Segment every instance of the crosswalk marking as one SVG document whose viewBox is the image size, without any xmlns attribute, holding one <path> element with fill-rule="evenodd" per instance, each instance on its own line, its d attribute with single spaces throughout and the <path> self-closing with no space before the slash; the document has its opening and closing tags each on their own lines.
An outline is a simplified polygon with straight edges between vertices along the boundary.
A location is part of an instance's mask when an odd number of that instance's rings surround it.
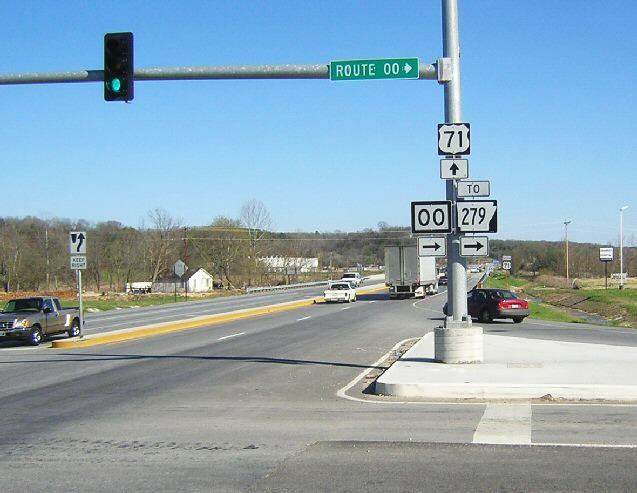
<svg viewBox="0 0 637 493">
<path fill-rule="evenodd" d="M 491 403 L 487 404 L 485 411 L 474 433 L 473 439 L 473 443 L 499 444 L 531 444 L 531 415 L 532 413 L 530 401 L 524 403 Z"/>
</svg>

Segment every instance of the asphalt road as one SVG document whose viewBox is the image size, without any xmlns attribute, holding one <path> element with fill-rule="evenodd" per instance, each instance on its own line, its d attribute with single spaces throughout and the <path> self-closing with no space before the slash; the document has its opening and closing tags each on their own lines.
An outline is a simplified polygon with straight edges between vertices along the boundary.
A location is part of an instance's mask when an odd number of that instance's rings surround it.
<svg viewBox="0 0 637 493">
<path fill-rule="evenodd" d="M 0 491 L 383 491 L 547 490 L 564 491 L 636 491 L 637 439 L 637 406 L 532 404 L 532 446 L 476 444 L 473 439 L 486 409 L 485 404 L 375 402 L 362 393 L 365 381 L 349 390 L 345 399 L 336 393 L 387 353 L 399 341 L 424 334 L 438 324 L 445 294 L 422 300 L 389 300 L 386 295 L 368 295 L 349 305 L 320 305 L 126 343 L 73 350 L 2 351 L 0 359 Z M 487 332 L 565 340 L 585 338 L 590 342 L 637 345 L 637 331 L 531 322 L 520 324 L 492 324 Z"/>
</svg>

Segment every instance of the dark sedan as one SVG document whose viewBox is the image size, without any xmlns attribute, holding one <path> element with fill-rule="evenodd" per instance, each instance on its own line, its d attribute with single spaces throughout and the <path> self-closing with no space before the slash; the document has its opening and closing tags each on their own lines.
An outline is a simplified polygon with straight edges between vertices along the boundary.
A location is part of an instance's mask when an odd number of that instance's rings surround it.
<svg viewBox="0 0 637 493">
<path fill-rule="evenodd" d="M 480 320 L 481 322 L 488 323 L 495 319 L 511 319 L 516 323 L 522 322 L 524 318 L 528 316 L 530 312 L 528 302 L 519 298 L 511 291 L 500 289 L 474 289 L 468 293 L 468 312 L 471 317 Z M 446 303 L 442 311 L 447 315 L 447 307 Z"/>
</svg>

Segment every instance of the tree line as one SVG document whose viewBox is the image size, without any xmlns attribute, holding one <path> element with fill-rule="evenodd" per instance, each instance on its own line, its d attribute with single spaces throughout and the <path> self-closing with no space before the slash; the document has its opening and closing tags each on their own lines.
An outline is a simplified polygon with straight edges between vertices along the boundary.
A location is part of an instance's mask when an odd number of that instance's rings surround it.
<svg viewBox="0 0 637 493">
<path fill-rule="evenodd" d="M 55 291 L 72 288 L 75 283 L 75 273 L 69 269 L 68 232 L 76 230 L 87 231 L 87 248 L 88 266 L 83 278 L 88 288 L 97 291 L 122 291 L 127 283 L 137 281 L 155 281 L 170 273 L 172 265 L 180 258 L 191 268 L 203 267 L 226 287 L 239 288 L 249 285 L 277 284 L 285 281 L 285 274 L 270 271 L 259 259 L 268 255 L 292 259 L 296 257 L 318 257 L 320 269 L 327 270 L 328 275 L 340 270 L 357 266 L 383 265 L 384 261 L 384 246 L 415 243 L 408 228 L 379 223 L 377 228 L 353 232 L 275 232 L 269 211 L 260 201 L 252 200 L 244 203 L 237 217 L 217 216 L 204 226 L 185 226 L 182 221 L 163 209 L 149 211 L 143 225 L 136 227 L 127 226 L 115 221 L 94 223 L 56 218 L 0 218 L 0 282 L 4 291 Z M 490 244 L 492 259 L 511 254 L 514 268 L 534 273 L 547 272 L 563 275 L 565 271 L 565 247 L 564 242 L 492 240 Z M 570 277 L 598 277 L 604 274 L 604 265 L 598 259 L 599 245 L 569 242 Z M 634 247 L 624 249 L 625 272 L 637 273 L 637 253 Z M 615 261 L 609 264 L 609 272 L 619 272 L 619 251 L 615 248 Z"/>
</svg>

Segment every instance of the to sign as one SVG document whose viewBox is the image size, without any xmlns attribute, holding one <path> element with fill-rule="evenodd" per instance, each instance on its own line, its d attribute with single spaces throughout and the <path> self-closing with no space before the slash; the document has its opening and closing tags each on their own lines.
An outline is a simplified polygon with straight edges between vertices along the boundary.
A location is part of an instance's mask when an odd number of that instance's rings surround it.
<svg viewBox="0 0 637 493">
<path fill-rule="evenodd" d="M 451 201 L 425 201 L 421 202 L 411 202 L 411 219 L 412 233 L 447 233 L 451 232 Z"/>
<path fill-rule="evenodd" d="M 488 237 L 484 236 L 476 236 L 472 237 L 464 236 L 460 236 L 460 256 L 467 257 L 488 256 Z"/>
<path fill-rule="evenodd" d="M 511 261 L 503 261 L 502 264 L 502 269 L 505 270 L 511 270 L 512 264 L 511 266 Z"/>
<path fill-rule="evenodd" d="M 441 159 L 440 162 L 441 169 L 440 170 L 440 175 L 442 179 L 452 179 L 456 180 L 466 178 L 468 177 L 468 159 Z"/>
<path fill-rule="evenodd" d="M 446 241 L 445 237 L 418 237 L 418 255 L 422 257 L 446 257 Z"/>
<path fill-rule="evenodd" d="M 486 197 L 490 196 L 490 181 L 459 181 L 457 189 L 457 197 Z"/>
<path fill-rule="evenodd" d="M 346 80 L 385 79 L 419 79 L 419 63 L 418 58 L 398 58 L 395 59 L 357 60 L 335 61 L 330 62 L 330 77 L 331 81 Z"/>
<path fill-rule="evenodd" d="M 457 202 L 457 227 L 459 232 L 497 232 L 497 201 L 485 200 Z"/>
<path fill-rule="evenodd" d="M 513 258 L 509 255 L 503 255 L 502 257 L 502 261 L 509 261 L 509 263 L 512 259 Z"/>
<path fill-rule="evenodd" d="M 614 255 L 614 251 L 612 247 L 602 247 L 600 248 L 599 249 L 599 257 L 600 261 L 606 262 L 613 261 Z"/>
<path fill-rule="evenodd" d="M 455 123 L 453 124 L 438 124 L 438 155 L 466 155 L 470 154 L 470 123 Z"/>
<path fill-rule="evenodd" d="M 75 231 L 69 233 L 69 251 L 72 255 L 77 254 L 81 255 L 86 254 L 86 231 Z"/>
<path fill-rule="evenodd" d="M 70 258 L 70 268 L 73 270 L 78 270 L 82 269 L 82 270 L 87 268 L 87 257 L 84 255 L 72 255 Z"/>
</svg>

